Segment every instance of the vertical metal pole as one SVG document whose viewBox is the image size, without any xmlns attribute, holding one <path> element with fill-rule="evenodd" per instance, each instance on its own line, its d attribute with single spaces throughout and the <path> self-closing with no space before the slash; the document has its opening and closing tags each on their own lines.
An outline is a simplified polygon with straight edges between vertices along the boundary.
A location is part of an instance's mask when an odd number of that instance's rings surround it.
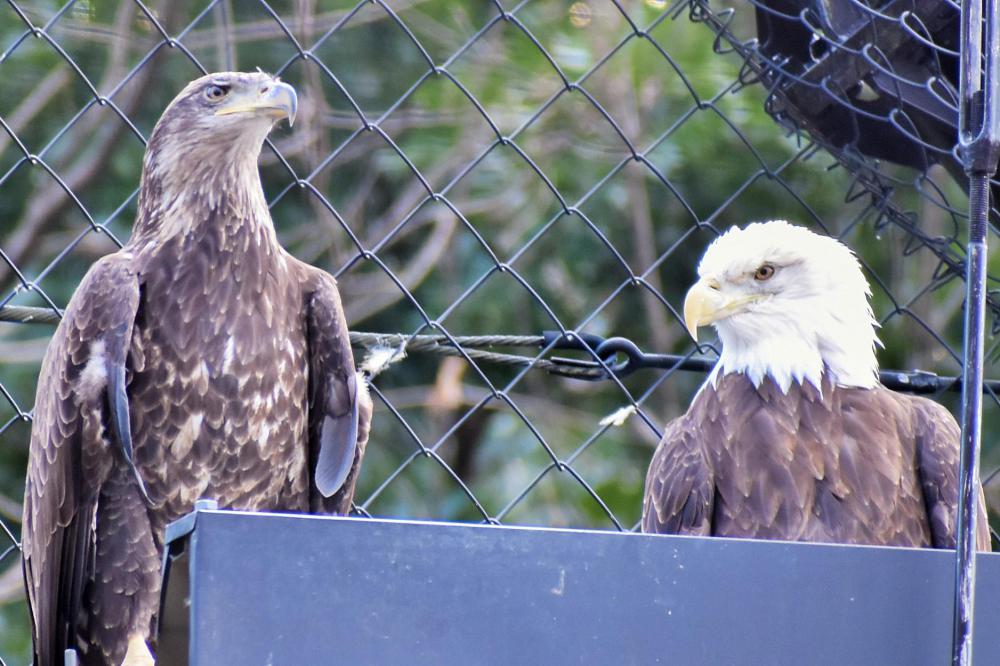
<svg viewBox="0 0 1000 666">
<path fill-rule="evenodd" d="M 963 0 L 962 4 L 959 144 L 964 168 L 970 179 L 969 230 L 966 276 L 967 290 L 965 320 L 961 449 L 956 544 L 956 579 L 954 605 L 953 666 L 971 666 L 972 661 L 979 470 L 981 427 L 988 215 L 990 208 L 990 177 L 995 173 L 1000 145 L 1000 42 L 1000 0 Z"/>
<path fill-rule="evenodd" d="M 965 324 L 961 456 L 959 478 L 959 499 L 957 523 L 957 572 L 956 576 L 953 663 L 957 666 L 971 666 L 975 586 L 975 550 L 976 542 L 982 398 L 983 362 L 983 337 L 985 313 L 985 278 L 986 250 L 985 233 L 980 232 L 974 218 L 971 224 L 967 263 L 967 291 Z M 988 214 L 989 188 L 987 177 L 972 176 L 970 197 L 970 215 Z"/>
</svg>

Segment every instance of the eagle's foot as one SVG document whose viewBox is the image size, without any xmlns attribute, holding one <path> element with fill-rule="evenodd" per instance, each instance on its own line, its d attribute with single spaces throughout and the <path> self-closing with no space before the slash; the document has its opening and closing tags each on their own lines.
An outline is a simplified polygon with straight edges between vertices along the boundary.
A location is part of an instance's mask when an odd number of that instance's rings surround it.
<svg viewBox="0 0 1000 666">
<path fill-rule="evenodd" d="M 121 666 L 155 666 L 155 662 L 143 637 L 137 634 L 130 637 L 126 654 Z"/>
</svg>

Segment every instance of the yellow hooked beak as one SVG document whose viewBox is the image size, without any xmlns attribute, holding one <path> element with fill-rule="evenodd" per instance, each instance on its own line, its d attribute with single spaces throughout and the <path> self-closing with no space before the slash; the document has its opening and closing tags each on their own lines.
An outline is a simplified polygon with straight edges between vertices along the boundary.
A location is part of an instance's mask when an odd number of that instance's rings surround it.
<svg viewBox="0 0 1000 666">
<path fill-rule="evenodd" d="M 686 328 L 693 339 L 697 342 L 697 329 L 702 326 L 711 324 L 732 314 L 758 298 L 751 295 L 734 298 L 726 295 L 722 291 L 719 281 L 711 276 L 700 280 L 689 289 L 685 298 L 683 311 Z"/>
<path fill-rule="evenodd" d="M 297 96 L 293 87 L 285 82 L 273 81 L 262 86 L 257 90 L 246 91 L 235 95 L 216 111 L 215 115 L 227 115 L 237 113 L 254 113 L 263 114 L 278 119 L 288 118 L 290 127 L 294 123 L 297 107 Z"/>
</svg>

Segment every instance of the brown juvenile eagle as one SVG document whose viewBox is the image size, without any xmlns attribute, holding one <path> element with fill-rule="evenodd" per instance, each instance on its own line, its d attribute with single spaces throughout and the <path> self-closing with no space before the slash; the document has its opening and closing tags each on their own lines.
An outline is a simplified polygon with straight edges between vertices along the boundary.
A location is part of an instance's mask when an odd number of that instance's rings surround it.
<svg viewBox="0 0 1000 666">
<path fill-rule="evenodd" d="M 336 282 L 329 274 L 296 260 L 278 244 L 258 175 L 257 159 L 266 135 L 279 119 L 293 120 L 297 102 L 294 88 L 264 73 L 216 73 L 191 82 L 169 105 L 152 132 L 143 163 L 137 218 L 131 238 L 120 251 L 96 261 L 76 291 L 46 353 L 38 385 L 31 442 L 24 518 L 24 569 L 33 625 L 35 666 L 62 665 L 64 648 L 76 648 L 84 665 L 148 664 L 158 602 L 164 525 L 190 511 L 195 500 L 205 496 L 234 509 L 341 513 L 348 512 L 368 434 L 372 409 L 363 378 L 357 377 Z"/>
<path fill-rule="evenodd" d="M 878 382 L 876 323 L 869 302 L 870 290 L 856 257 L 839 241 L 778 220 L 731 229 L 710 245 L 698 267 L 699 281 L 689 290 L 684 307 L 685 321 L 693 337 L 700 325 L 714 324 L 723 347 L 718 363 L 685 414 L 668 424 L 647 473 L 642 522 L 644 532 L 905 546 L 954 548 L 958 495 L 959 427 L 947 409 L 927 399 L 891 392 Z M 991 546 L 981 489 L 976 545 L 984 551 Z"/>
</svg>

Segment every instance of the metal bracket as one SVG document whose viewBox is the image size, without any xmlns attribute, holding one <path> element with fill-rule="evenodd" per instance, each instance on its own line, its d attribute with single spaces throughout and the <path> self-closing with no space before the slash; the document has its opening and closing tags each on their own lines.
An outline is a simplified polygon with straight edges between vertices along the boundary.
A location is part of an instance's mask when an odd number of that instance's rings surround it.
<svg viewBox="0 0 1000 666">
<path fill-rule="evenodd" d="M 194 530 L 199 511 L 213 511 L 218 510 L 218 502 L 213 499 L 204 498 L 196 500 L 192 511 L 176 521 L 169 524 L 166 529 L 165 541 L 170 542 L 191 532 Z"/>
</svg>

